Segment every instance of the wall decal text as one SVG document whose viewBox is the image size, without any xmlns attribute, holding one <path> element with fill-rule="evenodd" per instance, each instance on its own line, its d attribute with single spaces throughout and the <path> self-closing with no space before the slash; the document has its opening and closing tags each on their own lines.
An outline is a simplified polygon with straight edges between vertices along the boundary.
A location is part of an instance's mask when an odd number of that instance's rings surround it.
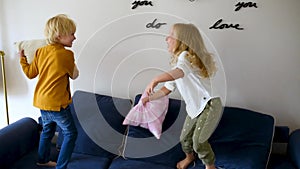
<svg viewBox="0 0 300 169">
<path fill-rule="evenodd" d="M 132 4 L 132 9 L 135 9 L 139 6 L 143 6 L 143 5 L 147 6 L 148 5 L 153 6 L 152 1 L 149 1 L 145 0 L 143 1 L 134 1 Z"/>
<path fill-rule="evenodd" d="M 236 23 L 237 24 L 229 23 L 223 23 L 223 19 L 219 19 L 219 20 L 215 22 L 212 26 L 209 27 L 209 29 L 219 29 L 217 30 L 227 29 L 244 30 L 244 29 L 240 24 Z M 258 8 L 257 3 L 252 1 L 246 2 L 239 1 L 235 4 L 235 8 L 234 10 L 235 12 L 239 11 L 244 8 Z M 135 9 L 139 7 L 140 6 L 153 6 L 153 5 L 152 1 L 146 0 L 134 0 L 136 1 L 132 2 L 132 9 Z M 158 29 L 162 26 L 168 24 L 166 23 L 156 23 L 158 19 L 154 19 L 154 21 L 146 24 L 146 28 L 153 28 Z M 194 2 L 196 0 L 189 0 L 190 2 Z"/>
<path fill-rule="evenodd" d="M 219 19 L 213 26 L 209 27 L 209 29 L 228 29 L 233 28 L 238 30 L 242 30 L 245 28 L 241 28 L 239 24 L 230 24 L 222 23 L 223 21 L 223 19 Z"/>
<path fill-rule="evenodd" d="M 214 23 L 211 27 L 208 28 L 211 29 L 233 29 L 231 28 L 238 30 L 244 30 L 244 28 L 240 27 L 240 24 L 224 23 L 223 24 L 223 19 L 220 19 Z M 235 6 L 236 7 L 234 11 L 236 11 L 236 12 L 242 9 L 243 8 L 258 8 L 257 5 L 257 3 L 253 2 L 243 2 L 239 1 Z"/>
<path fill-rule="evenodd" d="M 154 21 L 147 24 L 146 27 L 147 28 L 152 28 L 159 29 L 162 25 L 166 25 L 168 23 L 156 23 L 157 19 L 154 19 Z"/>
<path fill-rule="evenodd" d="M 239 2 L 235 5 L 236 7 L 235 11 L 238 11 L 242 8 L 244 8 L 251 7 L 249 8 L 253 7 L 257 8 L 257 4 L 252 2 Z"/>
</svg>

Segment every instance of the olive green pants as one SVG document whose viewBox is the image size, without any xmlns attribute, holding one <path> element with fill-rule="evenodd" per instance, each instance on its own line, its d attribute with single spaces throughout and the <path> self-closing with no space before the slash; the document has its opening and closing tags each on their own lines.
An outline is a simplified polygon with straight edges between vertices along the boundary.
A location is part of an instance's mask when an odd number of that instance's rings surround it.
<svg viewBox="0 0 300 169">
<path fill-rule="evenodd" d="M 205 165 L 210 165 L 214 164 L 215 160 L 215 155 L 209 143 L 208 144 L 208 139 L 212 134 L 217 126 L 222 115 L 223 109 L 220 98 L 212 98 L 207 104 L 205 108 L 198 117 L 192 119 L 188 116 L 186 117 L 180 138 L 182 146 L 183 151 L 186 153 L 192 153 L 195 151 L 199 157 Z"/>
</svg>

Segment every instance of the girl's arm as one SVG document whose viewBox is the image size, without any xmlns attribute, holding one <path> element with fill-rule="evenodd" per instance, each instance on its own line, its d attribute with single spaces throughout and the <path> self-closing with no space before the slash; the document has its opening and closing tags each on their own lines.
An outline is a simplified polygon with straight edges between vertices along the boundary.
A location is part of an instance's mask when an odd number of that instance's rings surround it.
<svg viewBox="0 0 300 169">
<path fill-rule="evenodd" d="M 152 94 L 154 89 L 158 84 L 159 83 L 163 82 L 170 81 L 180 78 L 182 78 L 184 76 L 184 72 L 180 69 L 178 68 L 176 68 L 170 71 L 157 76 L 157 77 L 154 78 L 147 87 L 146 90 L 147 94 L 150 95 Z"/>
<path fill-rule="evenodd" d="M 181 78 L 184 76 L 184 72 L 181 69 L 177 68 L 162 74 L 154 78 L 147 87 L 146 90 L 148 97 L 144 97 L 142 100 L 143 105 L 144 105 L 148 102 L 152 100 L 155 100 L 167 95 L 171 93 L 171 91 L 165 87 L 164 86 L 159 90 L 157 92 L 153 92 L 153 90 L 158 84 L 158 83 L 175 80 L 176 79 Z"/>
<path fill-rule="evenodd" d="M 171 93 L 171 91 L 167 89 L 167 88 L 163 86 L 161 89 L 154 93 L 150 95 L 147 96 L 149 97 L 144 97 L 142 100 L 143 105 L 144 105 L 148 102 L 152 100 L 160 99 L 160 98 L 165 96 Z"/>
</svg>

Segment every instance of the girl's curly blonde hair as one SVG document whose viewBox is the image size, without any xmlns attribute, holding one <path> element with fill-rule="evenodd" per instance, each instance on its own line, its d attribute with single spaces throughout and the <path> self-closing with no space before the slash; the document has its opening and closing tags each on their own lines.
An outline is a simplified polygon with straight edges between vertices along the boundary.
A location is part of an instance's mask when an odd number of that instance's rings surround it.
<svg viewBox="0 0 300 169">
<path fill-rule="evenodd" d="M 199 73 L 201 77 L 208 78 L 214 75 L 217 70 L 216 66 L 211 53 L 208 52 L 206 48 L 201 35 L 197 27 L 192 24 L 177 23 L 173 25 L 173 29 L 174 37 L 172 37 L 176 39 L 176 44 L 173 52 L 173 56 L 171 62 L 172 65 L 176 64 L 179 54 L 184 51 L 187 51 L 188 53 L 186 56 L 187 60 L 191 63 L 192 66 L 199 68 Z"/>
</svg>

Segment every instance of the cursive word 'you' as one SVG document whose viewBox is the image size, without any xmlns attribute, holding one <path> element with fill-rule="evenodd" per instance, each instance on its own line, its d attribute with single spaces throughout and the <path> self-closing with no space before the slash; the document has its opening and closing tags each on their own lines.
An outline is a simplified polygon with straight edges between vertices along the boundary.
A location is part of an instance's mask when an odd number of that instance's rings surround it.
<svg viewBox="0 0 300 169">
<path fill-rule="evenodd" d="M 248 8 L 249 6 L 249 8 L 253 7 L 257 8 L 257 4 L 252 2 L 239 2 L 235 5 L 236 7 L 235 11 L 238 11 L 242 8 Z"/>
<path fill-rule="evenodd" d="M 146 0 L 142 1 L 134 1 L 132 4 L 132 9 L 134 9 L 138 7 L 139 6 L 143 6 L 143 5 L 147 6 L 148 5 L 153 6 L 152 1 L 149 1 Z"/>
</svg>

